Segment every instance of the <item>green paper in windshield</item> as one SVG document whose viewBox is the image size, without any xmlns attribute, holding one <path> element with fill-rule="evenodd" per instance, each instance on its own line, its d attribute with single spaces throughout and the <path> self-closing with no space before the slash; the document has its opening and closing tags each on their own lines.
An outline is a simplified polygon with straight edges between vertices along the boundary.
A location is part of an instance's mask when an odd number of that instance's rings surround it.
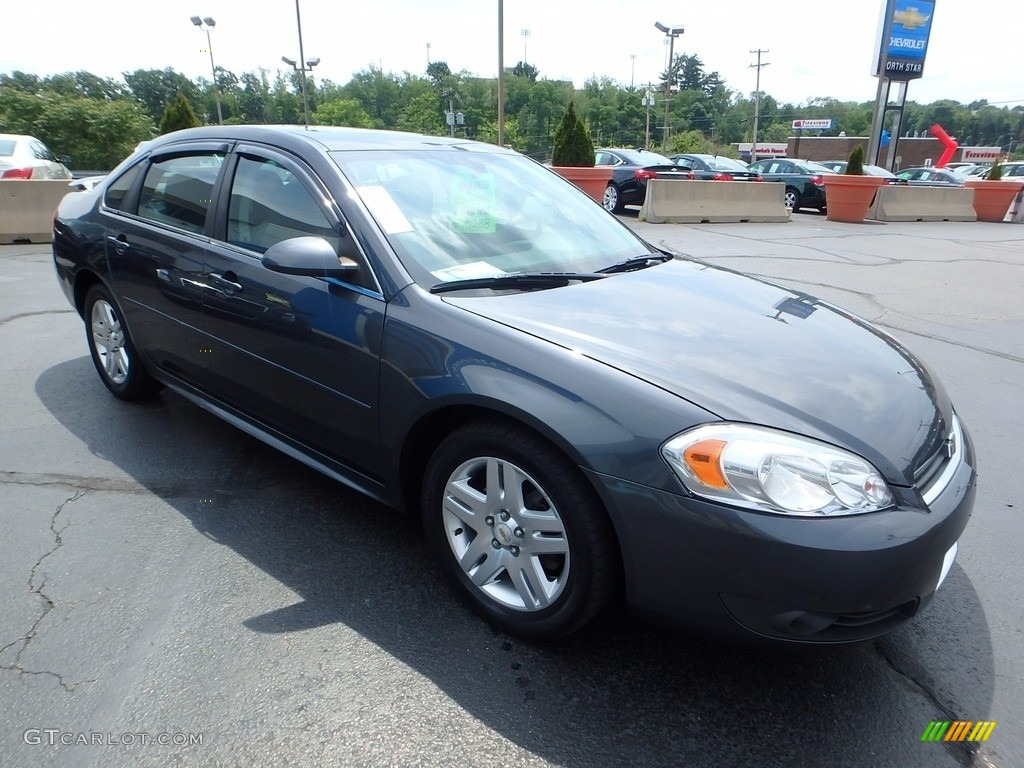
<svg viewBox="0 0 1024 768">
<path fill-rule="evenodd" d="M 450 206 L 451 226 L 454 231 L 463 234 L 481 234 L 494 233 L 496 229 L 496 201 L 493 175 L 489 173 L 470 173 L 466 171 L 458 171 L 452 180 L 449 198 Z"/>
</svg>

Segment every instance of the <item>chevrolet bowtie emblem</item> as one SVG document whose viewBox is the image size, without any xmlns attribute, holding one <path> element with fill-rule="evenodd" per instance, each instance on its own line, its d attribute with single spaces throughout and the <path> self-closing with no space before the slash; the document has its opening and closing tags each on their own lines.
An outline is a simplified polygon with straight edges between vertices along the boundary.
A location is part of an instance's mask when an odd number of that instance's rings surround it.
<svg viewBox="0 0 1024 768">
<path fill-rule="evenodd" d="M 911 6 L 903 10 L 894 12 L 893 17 L 894 23 L 902 26 L 907 30 L 912 30 L 918 27 L 924 26 L 930 19 L 930 15 L 925 15 L 920 12 L 917 7 Z"/>
</svg>

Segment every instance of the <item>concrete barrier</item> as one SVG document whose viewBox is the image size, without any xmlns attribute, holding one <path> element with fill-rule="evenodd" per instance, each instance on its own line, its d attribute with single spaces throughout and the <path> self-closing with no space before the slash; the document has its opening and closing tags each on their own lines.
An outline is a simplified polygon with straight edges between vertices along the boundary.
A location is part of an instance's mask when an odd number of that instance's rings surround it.
<svg viewBox="0 0 1024 768">
<path fill-rule="evenodd" d="M 887 185 L 879 188 L 867 215 L 868 219 L 883 221 L 977 221 L 977 215 L 973 206 L 974 194 L 973 190 L 960 187 L 937 187 L 898 185 Z"/>
<path fill-rule="evenodd" d="M 1008 215 L 1009 221 L 1016 223 L 1024 223 L 1024 185 L 1022 185 L 1015 198 L 1013 203 L 1010 208 Z"/>
<path fill-rule="evenodd" d="M 741 222 L 784 222 L 789 220 L 790 214 L 784 203 L 784 185 L 752 182 L 652 179 L 647 182 L 646 197 L 638 218 L 651 223 L 718 223 Z"/>
<path fill-rule="evenodd" d="M 51 240 L 53 214 L 59 202 L 66 194 L 74 192 L 66 180 L 2 180 L 0 184 L 0 244 L 9 244 L 17 242 L 46 243 Z"/>
</svg>

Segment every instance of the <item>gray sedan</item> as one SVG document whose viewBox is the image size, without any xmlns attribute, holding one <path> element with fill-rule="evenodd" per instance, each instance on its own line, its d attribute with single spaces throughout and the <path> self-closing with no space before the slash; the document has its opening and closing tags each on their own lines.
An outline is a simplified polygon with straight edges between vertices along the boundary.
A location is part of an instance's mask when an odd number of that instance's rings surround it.
<svg viewBox="0 0 1024 768">
<path fill-rule="evenodd" d="M 936 376 L 900 343 L 864 320 L 808 295 L 662 251 L 643 240 L 557 175 L 515 152 L 460 139 L 335 128 L 224 126 L 169 133 L 138 151 L 92 189 L 67 195 L 55 216 L 53 250 L 59 284 L 83 321 L 88 348 L 100 380 L 115 398 L 183 397 L 325 474 L 407 513 L 469 606 L 502 630 L 534 640 L 559 637 L 581 629 L 613 600 L 622 599 L 644 614 L 707 631 L 776 641 L 824 644 L 864 641 L 902 626 L 925 607 L 950 571 L 976 492 L 971 440 Z"/>
</svg>

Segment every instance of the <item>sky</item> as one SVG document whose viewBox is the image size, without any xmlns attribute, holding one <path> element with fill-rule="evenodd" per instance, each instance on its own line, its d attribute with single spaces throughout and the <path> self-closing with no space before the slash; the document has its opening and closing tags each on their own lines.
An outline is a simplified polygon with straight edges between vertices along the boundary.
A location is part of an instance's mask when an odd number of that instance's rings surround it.
<svg viewBox="0 0 1024 768">
<path fill-rule="evenodd" d="M 504 0 L 504 60 L 507 68 L 524 59 L 539 70 L 541 77 L 572 80 L 578 88 L 593 75 L 610 77 L 624 85 L 656 82 L 667 61 L 667 39 L 653 23 L 686 29 L 673 45 L 676 53 L 697 54 L 708 72 L 717 71 L 731 89 L 749 94 L 755 90 L 757 49 L 762 49 L 761 90 L 781 102 L 799 104 L 823 97 L 862 102 L 876 99 L 877 81 L 870 72 L 883 0 L 820 0 L 804 3 L 775 0 L 705 0 L 690 3 L 655 0 Z M 0 46 L 0 72 L 23 71 L 43 76 L 81 69 L 113 79 L 140 68 L 172 68 L 193 79 L 211 74 L 206 34 L 188 20 L 194 15 L 215 19 L 211 37 L 215 64 L 235 72 L 286 69 L 280 57 L 299 58 L 295 0 L 5 0 L 4 33 Z M 304 55 L 322 59 L 313 75 L 344 85 L 354 73 L 376 65 L 386 71 L 423 75 L 428 61 L 446 61 L 452 70 L 493 78 L 498 70 L 498 0 L 299 0 Z M 1018 41 L 1024 29 L 1024 3 L 1019 0 L 937 0 L 923 79 L 911 81 L 906 98 L 922 103 L 948 98 L 964 103 L 984 99 L 1001 106 L 1024 104 L 1024 47 Z"/>
</svg>

